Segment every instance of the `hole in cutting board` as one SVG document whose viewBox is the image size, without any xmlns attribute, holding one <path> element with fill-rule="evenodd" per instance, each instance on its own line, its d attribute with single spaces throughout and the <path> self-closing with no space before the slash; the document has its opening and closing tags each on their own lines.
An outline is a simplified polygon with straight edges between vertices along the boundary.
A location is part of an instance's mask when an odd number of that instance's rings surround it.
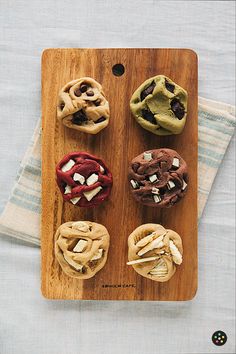
<svg viewBox="0 0 236 354">
<path fill-rule="evenodd" d="M 112 67 L 112 71 L 115 76 L 122 76 L 124 74 L 125 70 L 124 66 L 122 65 L 124 64 L 119 63 L 117 64 L 116 64 Z"/>
</svg>

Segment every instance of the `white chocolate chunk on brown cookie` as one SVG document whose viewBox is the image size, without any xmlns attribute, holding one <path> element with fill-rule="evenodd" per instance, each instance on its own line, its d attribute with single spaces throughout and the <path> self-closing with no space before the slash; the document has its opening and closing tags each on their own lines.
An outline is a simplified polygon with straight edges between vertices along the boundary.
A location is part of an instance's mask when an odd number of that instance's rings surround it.
<svg viewBox="0 0 236 354">
<path fill-rule="evenodd" d="M 82 198 L 80 197 L 76 197 L 71 199 L 70 200 L 74 205 L 78 203 L 78 201 Z"/>
<path fill-rule="evenodd" d="M 154 187 L 152 189 L 152 194 L 156 194 L 159 195 L 160 194 L 160 190 L 158 188 Z"/>
<path fill-rule="evenodd" d="M 99 168 L 101 173 L 103 174 L 105 170 L 104 170 L 103 166 L 100 165 Z"/>
<path fill-rule="evenodd" d="M 97 182 L 98 180 L 98 175 L 94 173 L 88 177 L 86 181 L 86 184 L 89 186 Z"/>
<path fill-rule="evenodd" d="M 179 168 L 180 164 L 180 162 L 178 158 L 174 157 L 173 159 L 172 166 L 178 168 Z"/>
<path fill-rule="evenodd" d="M 143 155 L 143 159 L 147 161 L 151 161 L 152 159 L 152 152 L 144 152 Z"/>
<path fill-rule="evenodd" d="M 156 174 L 149 176 L 149 181 L 152 183 L 157 181 L 158 179 Z"/>
<path fill-rule="evenodd" d="M 73 176 L 73 180 L 76 181 L 81 182 L 79 183 L 83 185 L 85 181 L 85 177 L 82 175 L 78 173 L 75 173 Z"/>
<path fill-rule="evenodd" d="M 156 195 L 156 193 L 153 197 L 155 203 L 157 203 L 161 202 L 161 198 L 160 195 Z"/>
<path fill-rule="evenodd" d="M 182 190 L 185 190 L 187 186 L 187 183 L 183 180 Z"/>
<path fill-rule="evenodd" d="M 61 172 L 65 172 L 69 171 L 75 164 L 75 161 L 71 159 L 66 163 L 66 164 L 62 166 L 61 170 L 63 171 Z"/>
<path fill-rule="evenodd" d="M 169 180 L 167 184 L 167 188 L 170 190 L 174 188 L 175 187 L 175 183 L 173 181 Z"/>
<path fill-rule="evenodd" d="M 67 185 L 66 185 L 65 189 L 64 194 L 70 194 L 71 192 L 71 188 L 72 190 L 71 186 Z"/>
<path fill-rule="evenodd" d="M 91 201 L 102 189 L 102 187 L 100 186 L 96 188 L 87 192 L 85 192 L 83 193 L 85 197 L 88 201 Z"/>
<path fill-rule="evenodd" d="M 139 186 L 138 182 L 134 180 L 130 180 L 130 182 L 131 184 L 134 189 L 138 189 L 139 187 Z"/>
</svg>

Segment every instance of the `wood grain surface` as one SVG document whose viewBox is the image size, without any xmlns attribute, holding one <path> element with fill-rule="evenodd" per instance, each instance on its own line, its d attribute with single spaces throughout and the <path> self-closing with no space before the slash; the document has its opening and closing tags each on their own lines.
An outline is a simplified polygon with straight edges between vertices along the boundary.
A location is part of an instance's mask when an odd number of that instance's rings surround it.
<svg viewBox="0 0 236 354">
<path fill-rule="evenodd" d="M 186 49 L 48 49 L 43 52 L 42 59 L 42 212 L 41 239 L 42 271 L 42 293 L 46 298 L 55 299 L 132 300 L 191 300 L 197 291 L 197 168 L 198 162 L 197 79 L 197 56 L 192 50 Z M 187 194 L 183 200 L 171 209 L 159 209 L 140 205 L 132 198 L 127 178 L 128 165 L 132 158 L 146 150 L 166 147 L 174 149 L 187 161 L 189 172 L 189 186 Z M 129 101 L 134 90 L 146 79 L 159 74 L 165 74 L 188 91 L 188 114 L 186 126 L 182 134 L 168 137 L 158 137 L 141 128 L 132 116 L 129 107 Z M 54 233 L 61 223 L 73 220 L 91 220 L 105 225 L 110 234 L 111 240 L 107 264 L 95 277 L 84 281 L 71 278 L 62 272 L 54 255 Z M 178 232 L 182 236 L 184 251 L 184 260 L 171 280 L 165 283 L 158 283 L 142 277 L 135 272 L 131 266 L 127 266 L 127 237 L 137 226 L 150 222 L 159 223 Z M 55 166 L 64 155 L 70 152 L 81 150 L 100 156 L 112 171 L 114 184 L 110 198 L 98 207 L 91 209 L 83 209 L 64 202 L 55 181 Z M 109 126 L 95 136 L 89 135 L 67 128 L 56 119 L 56 109 L 58 92 L 67 82 L 85 76 L 92 77 L 102 84 L 106 96 L 109 102 L 111 116 Z M 122 62 L 126 72 L 120 77 L 112 75 L 112 65 Z"/>
</svg>

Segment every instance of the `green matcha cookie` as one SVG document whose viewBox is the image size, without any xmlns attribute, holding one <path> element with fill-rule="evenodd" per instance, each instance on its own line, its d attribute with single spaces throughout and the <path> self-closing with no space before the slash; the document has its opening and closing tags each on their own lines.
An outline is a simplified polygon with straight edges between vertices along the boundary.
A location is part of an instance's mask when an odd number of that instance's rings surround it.
<svg viewBox="0 0 236 354">
<path fill-rule="evenodd" d="M 145 81 L 134 93 L 131 98 L 130 107 L 133 114 L 138 123 L 145 129 L 157 135 L 163 135 L 180 134 L 185 126 L 187 111 L 187 92 L 181 87 L 164 75 L 158 75 Z"/>
</svg>

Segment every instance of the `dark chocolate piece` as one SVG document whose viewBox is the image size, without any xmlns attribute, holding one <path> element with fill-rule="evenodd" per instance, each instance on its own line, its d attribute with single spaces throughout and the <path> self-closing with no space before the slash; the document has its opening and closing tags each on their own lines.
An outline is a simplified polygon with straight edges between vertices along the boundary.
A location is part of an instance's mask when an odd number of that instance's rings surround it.
<svg viewBox="0 0 236 354">
<path fill-rule="evenodd" d="M 180 120 L 184 117 L 185 112 L 184 107 L 181 103 L 177 98 L 175 98 L 171 101 L 170 106 L 171 104 L 171 108 L 176 117 Z"/>
<path fill-rule="evenodd" d="M 172 93 L 174 93 L 175 85 L 172 84 L 165 79 L 165 85 L 166 89 Z"/>
<path fill-rule="evenodd" d="M 156 85 L 154 81 L 150 84 L 150 85 L 141 92 L 141 100 L 142 102 L 145 98 L 147 96 L 152 93 Z"/>
<path fill-rule="evenodd" d="M 80 90 L 82 93 L 86 92 L 88 88 L 88 86 L 84 84 L 82 86 L 81 84 Z"/>
<path fill-rule="evenodd" d="M 88 120 L 84 112 L 82 111 L 84 110 L 79 110 L 81 111 L 78 111 L 73 114 L 72 123 L 77 125 L 81 125 L 87 122 Z"/>
<path fill-rule="evenodd" d="M 95 106 L 99 106 L 101 102 L 101 100 L 100 99 L 96 99 L 98 100 L 94 101 Z"/>
<path fill-rule="evenodd" d="M 94 92 L 92 90 L 88 90 L 86 93 L 87 96 L 94 96 Z"/>
<path fill-rule="evenodd" d="M 80 97 L 81 96 L 81 92 L 79 88 L 77 88 L 74 92 L 75 96 Z"/>
<path fill-rule="evenodd" d="M 95 120 L 95 124 L 100 123 L 106 120 L 106 118 L 102 116 L 103 117 L 100 117 L 96 122 Z"/>
<path fill-rule="evenodd" d="M 148 121 L 153 124 L 157 124 L 156 120 L 155 119 L 154 114 L 149 110 L 143 109 L 142 112 L 142 117 Z"/>
</svg>

